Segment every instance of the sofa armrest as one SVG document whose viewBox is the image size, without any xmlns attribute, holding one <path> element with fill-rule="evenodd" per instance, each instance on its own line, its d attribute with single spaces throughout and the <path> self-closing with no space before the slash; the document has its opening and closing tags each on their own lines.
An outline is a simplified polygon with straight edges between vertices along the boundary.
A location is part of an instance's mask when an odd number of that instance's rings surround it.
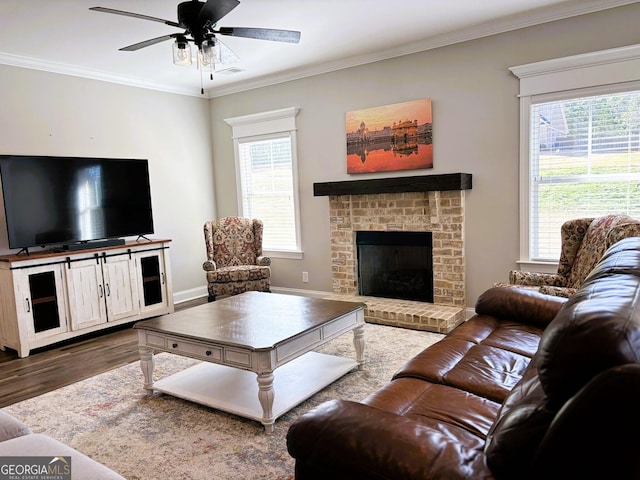
<svg viewBox="0 0 640 480">
<path fill-rule="evenodd" d="M 50 457 L 57 456 L 62 457 L 71 456 L 71 478 L 85 480 L 126 480 L 125 478 L 109 468 L 88 456 L 61 442 L 45 435 L 36 433 L 31 435 L 14 438 L 0 443 L 0 456 L 6 457 L 17 456 L 46 456 Z M 15 477 L 10 476 L 4 478 L 62 478 L 62 476 L 53 475 L 26 477 L 19 476 Z M 116 457 L 111 459 L 117 461 Z"/>
<path fill-rule="evenodd" d="M 215 271 L 217 268 L 216 263 L 213 261 L 208 260 L 204 262 L 202 266 L 203 270 L 208 271 Z"/>
<path fill-rule="evenodd" d="M 290 455 L 296 459 L 296 479 L 318 478 L 383 480 L 439 478 L 460 479 L 460 471 L 468 468 L 468 474 L 478 474 L 478 478 L 483 478 L 482 473 L 488 471 L 481 454 L 484 441 L 468 433 L 462 433 L 467 443 L 461 441 L 445 429 L 431 428 L 412 419 L 357 402 L 342 400 L 332 400 L 322 404 L 297 419 L 291 426 L 287 434 L 287 447 Z"/>
<path fill-rule="evenodd" d="M 32 433 L 30 428 L 17 419 L 5 412 L 0 410 L 0 442 Z"/>
<path fill-rule="evenodd" d="M 479 297 L 476 303 L 475 310 L 477 314 L 493 316 L 497 318 L 508 319 L 544 328 L 556 315 L 566 302 L 568 298 L 543 294 L 534 290 L 500 286 L 490 288 Z"/>
<path fill-rule="evenodd" d="M 563 297 L 568 298 L 575 294 L 578 289 L 576 288 L 566 287 L 544 286 L 539 287 L 539 292 L 544 294 Z"/>
<path fill-rule="evenodd" d="M 271 258 L 267 256 L 258 256 L 256 259 L 256 265 L 261 266 L 270 266 L 271 264 Z"/>
<path fill-rule="evenodd" d="M 532 286 L 541 286 L 545 285 L 556 286 L 561 286 L 566 283 L 566 279 L 556 274 L 529 272 L 525 272 L 517 270 L 512 270 L 509 274 L 509 283 L 513 285 Z"/>
</svg>

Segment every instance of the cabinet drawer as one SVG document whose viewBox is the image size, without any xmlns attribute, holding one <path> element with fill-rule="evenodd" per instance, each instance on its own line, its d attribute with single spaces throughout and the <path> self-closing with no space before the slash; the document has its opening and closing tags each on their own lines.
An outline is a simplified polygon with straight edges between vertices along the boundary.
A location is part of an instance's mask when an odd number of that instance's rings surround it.
<svg viewBox="0 0 640 480">
<path fill-rule="evenodd" d="M 194 343 L 174 338 L 167 338 L 166 348 L 168 351 L 193 357 L 197 357 L 205 360 L 214 361 L 220 361 L 222 358 L 222 349 L 218 347 L 213 347 L 198 343 Z"/>
</svg>

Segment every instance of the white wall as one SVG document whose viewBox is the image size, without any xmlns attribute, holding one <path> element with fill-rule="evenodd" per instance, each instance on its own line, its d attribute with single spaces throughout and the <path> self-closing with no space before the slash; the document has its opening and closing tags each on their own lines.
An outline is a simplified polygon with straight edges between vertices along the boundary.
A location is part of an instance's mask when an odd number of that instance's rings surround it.
<svg viewBox="0 0 640 480">
<path fill-rule="evenodd" d="M 638 43 L 640 3 L 407 56 L 209 100 L 0 65 L 0 154 L 28 154 L 149 158 L 156 238 L 172 238 L 171 257 L 176 300 L 205 294 L 205 278 L 201 267 L 205 254 L 201 225 L 208 219 L 237 213 L 231 130 L 224 118 L 295 106 L 302 107 L 297 121 L 304 260 L 273 260 L 273 286 L 320 291 L 331 291 L 328 197 L 312 197 L 313 182 L 461 172 L 473 173 L 473 189 L 467 192 L 467 304 L 472 307 L 478 295 L 494 282 L 506 279 L 508 271 L 516 266 L 518 246 L 518 81 L 507 69 L 515 65 Z M 375 175 L 346 175 L 344 117 L 348 111 L 425 97 L 432 97 L 434 114 L 434 169 Z M 4 220 L 0 217 L 0 254 L 9 253 Z M 309 271 L 310 283 L 301 282 L 301 271 Z"/>
<path fill-rule="evenodd" d="M 473 189 L 466 192 L 466 239 L 467 305 L 473 306 L 478 296 L 496 281 L 506 281 L 509 269 L 515 269 L 518 252 L 518 79 L 509 72 L 508 67 L 553 58 L 623 46 L 638 42 L 637 25 L 640 20 L 639 4 L 534 27 L 304 79 L 212 99 L 211 106 L 217 206 L 219 215 L 237 214 L 231 130 L 225 118 L 294 106 L 302 108 L 297 118 L 304 260 L 275 259 L 272 264 L 273 286 L 331 292 L 328 197 L 313 197 L 313 183 L 383 177 L 464 172 L 473 174 Z M 432 98 L 434 130 L 434 169 L 361 175 L 346 175 L 345 112 L 426 97 Z M 308 271 L 310 283 L 302 283 L 301 271 Z"/>
<path fill-rule="evenodd" d="M 0 117 L 0 153 L 45 155 L 144 158 L 149 160 L 150 178 L 155 230 L 154 238 L 172 238 L 170 249 L 175 298 L 179 300 L 206 293 L 204 272 L 201 267 L 205 254 L 202 228 L 204 221 L 215 216 L 214 182 L 211 158 L 211 137 L 208 100 L 160 92 L 32 70 L 0 65 L 1 112 Z M 0 254 L 9 253 L 3 207 L 0 209 Z"/>
</svg>

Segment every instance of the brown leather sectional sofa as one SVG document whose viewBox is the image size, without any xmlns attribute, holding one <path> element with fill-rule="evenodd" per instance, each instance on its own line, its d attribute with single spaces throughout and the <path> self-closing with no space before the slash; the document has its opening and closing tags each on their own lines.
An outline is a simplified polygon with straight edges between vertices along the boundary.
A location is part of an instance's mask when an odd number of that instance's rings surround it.
<svg viewBox="0 0 640 480">
<path fill-rule="evenodd" d="M 569 300 L 523 289 L 500 287 L 489 288 L 478 300 L 475 315 L 438 342 L 408 361 L 388 384 L 359 403 L 338 399 L 326 402 L 297 419 L 287 433 L 289 455 L 295 458 L 295 479 L 347 480 L 456 479 L 640 479 L 640 346 L 640 238 L 627 238 L 612 246 L 575 294 Z"/>
</svg>

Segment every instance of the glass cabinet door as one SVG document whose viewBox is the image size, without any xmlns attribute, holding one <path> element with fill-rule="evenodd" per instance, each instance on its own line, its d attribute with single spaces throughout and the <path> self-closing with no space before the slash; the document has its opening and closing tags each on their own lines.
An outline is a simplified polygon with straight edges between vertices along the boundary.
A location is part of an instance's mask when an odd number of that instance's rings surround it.
<svg viewBox="0 0 640 480">
<path fill-rule="evenodd" d="M 50 271 L 29 275 L 29 285 L 31 306 L 33 313 L 34 333 L 61 327 L 60 318 L 57 306 L 57 295 L 55 277 L 54 272 Z"/>
<path fill-rule="evenodd" d="M 140 266 L 142 279 L 143 293 L 143 300 L 144 306 L 148 306 L 160 303 L 163 303 L 163 290 L 164 278 L 160 268 L 160 263 L 158 255 L 153 255 L 140 258 Z"/>
<path fill-rule="evenodd" d="M 164 249 L 155 251 L 139 252 L 137 255 L 139 279 L 138 277 L 141 305 L 141 311 L 148 315 L 158 311 L 158 314 L 166 313 L 169 306 L 169 296 L 168 292 L 170 288 L 166 276 L 166 260 Z"/>
<path fill-rule="evenodd" d="M 53 335 L 67 331 L 67 322 L 65 314 L 64 297 L 62 275 L 59 265 L 28 268 L 24 272 L 24 280 L 25 284 L 23 306 L 29 327 L 35 337 Z"/>
</svg>

